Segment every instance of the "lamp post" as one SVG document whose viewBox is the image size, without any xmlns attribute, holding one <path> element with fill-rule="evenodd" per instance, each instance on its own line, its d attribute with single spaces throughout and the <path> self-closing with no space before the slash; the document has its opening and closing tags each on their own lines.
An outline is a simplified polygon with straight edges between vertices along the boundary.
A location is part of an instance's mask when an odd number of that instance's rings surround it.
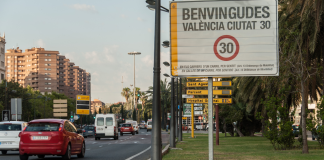
<svg viewBox="0 0 324 160">
<path fill-rule="evenodd" d="M 134 109 L 138 108 L 137 107 L 135 102 L 136 102 L 135 94 L 136 90 L 135 85 L 135 55 L 140 55 L 141 53 L 142 52 L 138 52 L 134 51 L 135 52 L 129 52 L 128 55 L 134 55 L 134 92 L 133 90 L 134 94 L 133 92 L 134 96 Z"/>
<path fill-rule="evenodd" d="M 175 109 L 174 105 L 175 107 L 174 94 L 174 77 L 171 77 L 171 83 L 170 81 L 171 87 L 171 114 L 170 131 L 170 146 L 171 148 L 175 148 L 176 147 L 175 138 L 176 129 L 175 126 Z M 165 66 L 169 66 L 171 65 L 167 62 L 163 62 L 163 63 Z M 162 74 L 166 77 L 170 77 L 169 75 L 165 73 L 166 74 Z"/>
</svg>

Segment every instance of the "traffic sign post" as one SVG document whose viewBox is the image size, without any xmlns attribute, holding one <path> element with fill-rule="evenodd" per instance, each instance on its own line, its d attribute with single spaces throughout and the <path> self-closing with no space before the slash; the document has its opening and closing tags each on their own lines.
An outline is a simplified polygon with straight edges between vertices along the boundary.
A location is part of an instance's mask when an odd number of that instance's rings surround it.
<svg viewBox="0 0 324 160">
<path fill-rule="evenodd" d="M 76 102 L 76 114 L 81 115 L 89 115 L 90 113 L 90 96 L 86 95 L 77 95 Z"/>
<path fill-rule="evenodd" d="M 212 100 L 214 104 L 232 104 L 232 98 L 215 98 Z M 186 99 L 186 103 L 208 103 L 208 98 L 188 98 L 190 99 Z"/>
<path fill-rule="evenodd" d="M 187 90 L 187 94 L 190 95 L 208 95 L 208 90 Z M 213 90 L 213 95 L 232 95 L 232 90 Z"/>
</svg>

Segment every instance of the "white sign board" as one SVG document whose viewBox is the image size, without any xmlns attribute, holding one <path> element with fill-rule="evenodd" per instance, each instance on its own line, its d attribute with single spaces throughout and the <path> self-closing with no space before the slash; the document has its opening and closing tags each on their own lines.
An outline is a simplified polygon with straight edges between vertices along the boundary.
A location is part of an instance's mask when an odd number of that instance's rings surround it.
<svg viewBox="0 0 324 160">
<path fill-rule="evenodd" d="M 196 111 L 200 110 L 199 111 L 203 110 L 202 107 L 194 107 L 194 110 Z"/>
<path fill-rule="evenodd" d="M 203 111 L 194 111 L 194 115 L 202 115 L 203 113 Z"/>
<path fill-rule="evenodd" d="M 192 95 L 182 94 L 182 98 L 194 98 L 194 95 Z"/>
<path fill-rule="evenodd" d="M 172 76 L 186 77 L 193 76 L 203 77 L 224 76 L 279 76 L 278 31 L 278 8 L 276 0 L 263 0 L 261 1 L 203 1 L 199 2 L 195 1 L 173 2 L 170 3 L 170 10 L 171 64 L 171 72 Z"/>
</svg>

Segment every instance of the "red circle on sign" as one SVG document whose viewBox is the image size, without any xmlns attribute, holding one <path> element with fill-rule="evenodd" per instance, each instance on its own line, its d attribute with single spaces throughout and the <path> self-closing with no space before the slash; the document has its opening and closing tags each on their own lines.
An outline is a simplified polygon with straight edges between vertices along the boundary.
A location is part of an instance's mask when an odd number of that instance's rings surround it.
<svg viewBox="0 0 324 160">
<path fill-rule="evenodd" d="M 238 55 L 239 49 L 239 44 L 237 40 L 232 36 L 228 35 L 224 35 L 220 37 L 215 41 L 213 49 L 214 49 L 214 52 L 217 57 L 221 60 L 225 61 L 229 61 L 233 59 Z M 236 45 L 236 49 L 234 53 L 231 57 L 223 57 L 219 54 L 217 50 L 217 46 L 220 40 L 221 41 L 222 39 L 226 39 L 224 38 L 232 39 L 230 40 L 234 41 L 235 45 Z"/>
</svg>

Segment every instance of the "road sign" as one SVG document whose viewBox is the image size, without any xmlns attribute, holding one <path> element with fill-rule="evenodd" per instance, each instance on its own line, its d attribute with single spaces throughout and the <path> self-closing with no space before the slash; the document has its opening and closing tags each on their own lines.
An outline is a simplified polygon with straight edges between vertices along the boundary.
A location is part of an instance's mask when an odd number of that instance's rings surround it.
<svg viewBox="0 0 324 160">
<path fill-rule="evenodd" d="M 182 98 L 194 98 L 194 96 L 192 95 L 182 94 Z"/>
<path fill-rule="evenodd" d="M 232 102 L 232 98 L 214 98 L 213 101 L 213 103 L 218 104 L 231 104 Z M 192 98 L 190 99 L 186 99 L 186 103 L 208 103 L 208 98 Z"/>
<path fill-rule="evenodd" d="M 208 90 L 187 90 L 187 94 L 190 95 L 208 95 Z M 213 90 L 213 95 L 232 95 L 232 90 Z"/>
<path fill-rule="evenodd" d="M 11 98 L 11 110 L 12 118 L 10 119 L 17 121 L 17 120 L 21 120 L 22 108 L 22 99 L 20 98 Z"/>
<path fill-rule="evenodd" d="M 10 116 L 10 111 L 8 110 L 3 110 L 2 113 L 2 121 L 9 121 L 10 119 L 9 120 Z"/>
<path fill-rule="evenodd" d="M 171 41 L 170 45 L 171 49 L 170 55 L 171 63 L 171 75 L 182 77 L 199 77 L 254 76 L 279 76 L 278 21 L 278 2 L 274 0 L 251 1 L 244 0 L 242 1 L 182 1 L 170 3 L 170 37 Z"/>
<path fill-rule="evenodd" d="M 77 95 L 76 102 L 76 114 L 81 115 L 89 115 L 90 113 L 90 96 L 86 95 Z"/>
<path fill-rule="evenodd" d="M 208 87 L 208 82 L 187 82 L 186 85 L 186 87 Z M 213 82 L 213 86 L 232 86 L 232 82 L 230 81 L 220 81 L 216 82 Z"/>
<path fill-rule="evenodd" d="M 53 116 L 56 117 L 65 117 L 69 116 L 67 114 L 67 99 L 54 99 L 53 102 Z"/>
<path fill-rule="evenodd" d="M 203 111 L 194 111 L 194 115 L 203 115 Z"/>
<path fill-rule="evenodd" d="M 183 117 L 191 117 L 191 104 L 184 103 L 183 106 Z"/>
<path fill-rule="evenodd" d="M 80 117 L 79 115 L 74 115 L 74 120 L 78 120 Z"/>
<path fill-rule="evenodd" d="M 72 119 L 71 117 L 69 121 L 73 123 L 74 121 L 73 117 Z"/>
<path fill-rule="evenodd" d="M 188 118 L 186 117 L 182 117 L 183 120 L 186 120 Z"/>
<path fill-rule="evenodd" d="M 199 106 L 203 106 L 203 104 L 199 103 L 195 103 L 194 106 L 195 107 Z"/>
<path fill-rule="evenodd" d="M 194 110 L 197 111 L 203 110 L 203 108 L 201 107 L 194 107 Z"/>
</svg>

